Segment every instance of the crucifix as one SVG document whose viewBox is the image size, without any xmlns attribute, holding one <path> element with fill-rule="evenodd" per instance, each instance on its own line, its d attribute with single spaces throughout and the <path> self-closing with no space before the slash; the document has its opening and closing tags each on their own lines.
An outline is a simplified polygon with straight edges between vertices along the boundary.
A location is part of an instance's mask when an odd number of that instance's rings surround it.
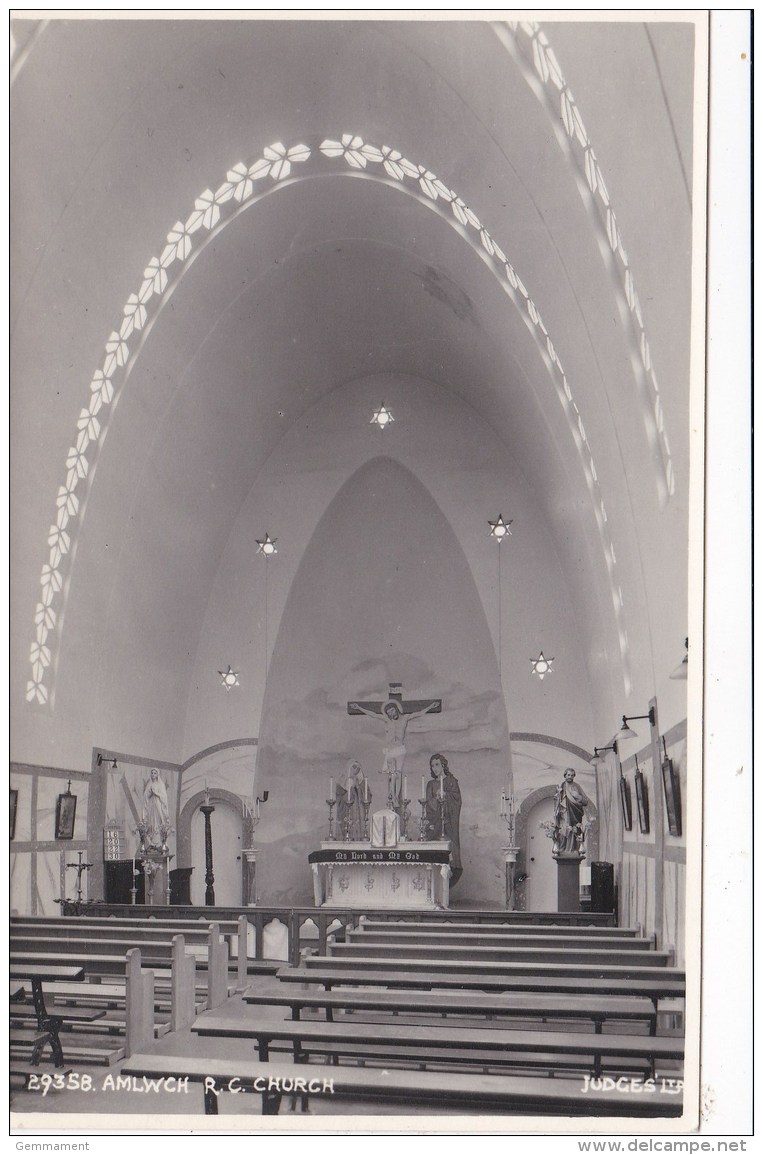
<svg viewBox="0 0 763 1155">
<path fill-rule="evenodd" d="M 405 741 L 406 732 L 409 722 L 430 713 L 440 713 L 442 709 L 442 699 L 403 700 L 402 683 L 392 681 L 389 685 L 389 696 L 385 701 L 347 702 L 348 715 L 362 714 L 381 721 L 384 726 L 384 757 L 381 769 L 388 777 L 388 808 L 400 811 L 404 806 L 404 790 L 403 767 L 406 752 Z"/>
</svg>

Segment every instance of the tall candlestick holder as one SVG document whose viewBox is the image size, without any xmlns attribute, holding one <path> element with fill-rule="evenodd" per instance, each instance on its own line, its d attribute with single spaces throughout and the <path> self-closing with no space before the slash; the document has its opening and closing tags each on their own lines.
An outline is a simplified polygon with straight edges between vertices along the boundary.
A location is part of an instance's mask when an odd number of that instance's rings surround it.
<svg viewBox="0 0 763 1155">
<path fill-rule="evenodd" d="M 348 806 L 342 826 L 343 826 L 343 837 L 345 842 L 351 841 L 351 818 Z"/>
<path fill-rule="evenodd" d="M 334 835 L 333 822 L 334 824 L 333 812 L 336 805 L 336 798 L 332 799 L 327 799 L 326 803 L 329 808 L 329 815 L 328 838 L 329 842 L 334 840 Z"/>
<path fill-rule="evenodd" d="M 395 804 L 394 777 L 391 771 L 388 775 L 388 785 L 387 804 L 387 808 L 391 810 L 395 810 Z"/>
<path fill-rule="evenodd" d="M 77 871 L 76 887 L 77 895 L 77 903 L 81 905 L 83 896 L 82 879 L 82 875 L 91 869 L 94 864 L 87 862 L 83 862 L 83 851 L 78 851 L 78 863 L 68 863 L 66 869 L 73 869 Z"/>
<path fill-rule="evenodd" d="M 419 841 L 426 841 L 427 828 L 426 809 L 426 798 L 419 798 L 419 802 L 421 809 L 421 813 L 418 820 L 419 830 Z"/>
<path fill-rule="evenodd" d="M 363 836 L 365 841 L 370 841 L 369 810 L 370 812 L 370 801 L 364 799 L 362 802 L 363 810 L 363 821 L 364 827 Z"/>
<path fill-rule="evenodd" d="M 139 876 L 139 872 L 137 869 L 133 859 L 132 876 L 132 885 L 130 889 L 131 905 L 136 905 L 137 899 L 137 880 Z"/>
<path fill-rule="evenodd" d="M 508 845 L 503 848 L 505 879 L 505 902 L 507 910 L 516 910 L 516 865 L 519 852 L 519 848 L 516 844 L 516 810 L 514 797 L 502 791 L 500 803 L 500 816 L 506 825 L 508 838 Z"/>
<path fill-rule="evenodd" d="M 411 800 L 403 797 L 400 804 L 400 831 L 401 839 L 407 839 L 408 833 L 409 809 Z"/>
<path fill-rule="evenodd" d="M 445 825 L 445 797 L 441 794 L 438 800 L 440 811 L 440 831 L 439 840 L 446 840 Z"/>
<path fill-rule="evenodd" d="M 500 816 L 506 824 L 509 845 L 514 846 L 516 841 L 515 832 L 515 819 L 516 815 L 515 806 L 515 801 L 513 795 L 507 795 L 502 791 L 500 806 Z"/>
</svg>

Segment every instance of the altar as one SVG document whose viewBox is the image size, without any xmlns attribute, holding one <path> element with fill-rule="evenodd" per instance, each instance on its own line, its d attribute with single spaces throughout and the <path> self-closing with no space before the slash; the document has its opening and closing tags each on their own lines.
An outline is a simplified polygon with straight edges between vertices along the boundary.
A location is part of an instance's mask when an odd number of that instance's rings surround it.
<svg viewBox="0 0 763 1155">
<path fill-rule="evenodd" d="M 329 841 L 321 843 L 321 849 L 308 855 L 313 877 L 315 907 L 359 907 L 367 909 L 447 909 L 449 904 L 450 842 L 446 840 L 423 842 L 402 841 L 393 847 L 374 846 L 368 841 Z"/>
</svg>

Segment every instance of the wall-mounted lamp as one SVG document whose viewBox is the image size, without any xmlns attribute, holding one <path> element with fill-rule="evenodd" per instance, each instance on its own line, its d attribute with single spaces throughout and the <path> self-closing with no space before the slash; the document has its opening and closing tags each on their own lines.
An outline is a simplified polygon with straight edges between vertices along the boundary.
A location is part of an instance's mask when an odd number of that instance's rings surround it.
<svg viewBox="0 0 763 1155">
<path fill-rule="evenodd" d="M 649 711 L 647 715 L 633 716 L 628 717 L 623 715 L 622 725 L 615 738 L 621 740 L 629 740 L 639 737 L 628 725 L 628 722 L 632 720 L 641 720 L 648 719 L 651 727 L 655 726 L 655 714 L 654 707 L 650 707 Z"/>
<path fill-rule="evenodd" d="M 674 670 L 669 676 L 672 680 L 687 680 L 688 670 L 688 636 L 685 640 L 685 645 L 686 653 L 679 665 Z"/>
<path fill-rule="evenodd" d="M 103 762 L 108 760 L 103 753 L 99 752 L 97 756 L 96 762 L 97 766 L 101 766 Z M 114 771 L 118 769 L 118 764 L 116 758 L 112 758 L 110 769 Z"/>
<path fill-rule="evenodd" d="M 592 766 L 597 767 L 605 764 L 605 759 L 601 757 L 602 753 L 611 750 L 618 754 L 617 738 L 611 744 L 601 748 L 594 747 L 594 755 L 589 761 Z"/>
</svg>

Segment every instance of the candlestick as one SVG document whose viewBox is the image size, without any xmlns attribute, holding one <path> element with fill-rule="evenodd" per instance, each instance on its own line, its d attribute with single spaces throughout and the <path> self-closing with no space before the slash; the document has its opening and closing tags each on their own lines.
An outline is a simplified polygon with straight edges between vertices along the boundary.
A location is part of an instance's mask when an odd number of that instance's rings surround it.
<svg viewBox="0 0 763 1155">
<path fill-rule="evenodd" d="M 419 840 L 423 842 L 426 841 L 427 830 L 426 801 L 423 797 L 419 800 L 421 808 L 421 814 L 419 820 Z"/>
<path fill-rule="evenodd" d="M 403 788 L 402 792 L 403 796 L 403 799 L 407 799 L 408 795 L 407 784 L 407 776 L 403 776 Z"/>
<path fill-rule="evenodd" d="M 335 786 L 333 777 L 330 777 L 330 782 L 329 797 L 333 799 L 337 798 L 336 797 L 335 792 Z"/>
<path fill-rule="evenodd" d="M 420 799 L 425 801 L 426 793 L 426 782 L 425 777 L 426 776 L 422 775 L 421 784 L 421 792 Z"/>
<path fill-rule="evenodd" d="M 368 804 L 368 780 L 364 777 L 363 790 L 363 799 L 364 803 Z"/>
<path fill-rule="evenodd" d="M 328 841 L 334 841 L 333 822 L 333 811 L 336 804 L 336 797 L 331 797 L 326 800 L 329 810 L 329 818 Z"/>
<path fill-rule="evenodd" d="M 439 792 L 440 800 L 444 800 L 444 773 L 441 773 L 439 780 Z"/>
</svg>

